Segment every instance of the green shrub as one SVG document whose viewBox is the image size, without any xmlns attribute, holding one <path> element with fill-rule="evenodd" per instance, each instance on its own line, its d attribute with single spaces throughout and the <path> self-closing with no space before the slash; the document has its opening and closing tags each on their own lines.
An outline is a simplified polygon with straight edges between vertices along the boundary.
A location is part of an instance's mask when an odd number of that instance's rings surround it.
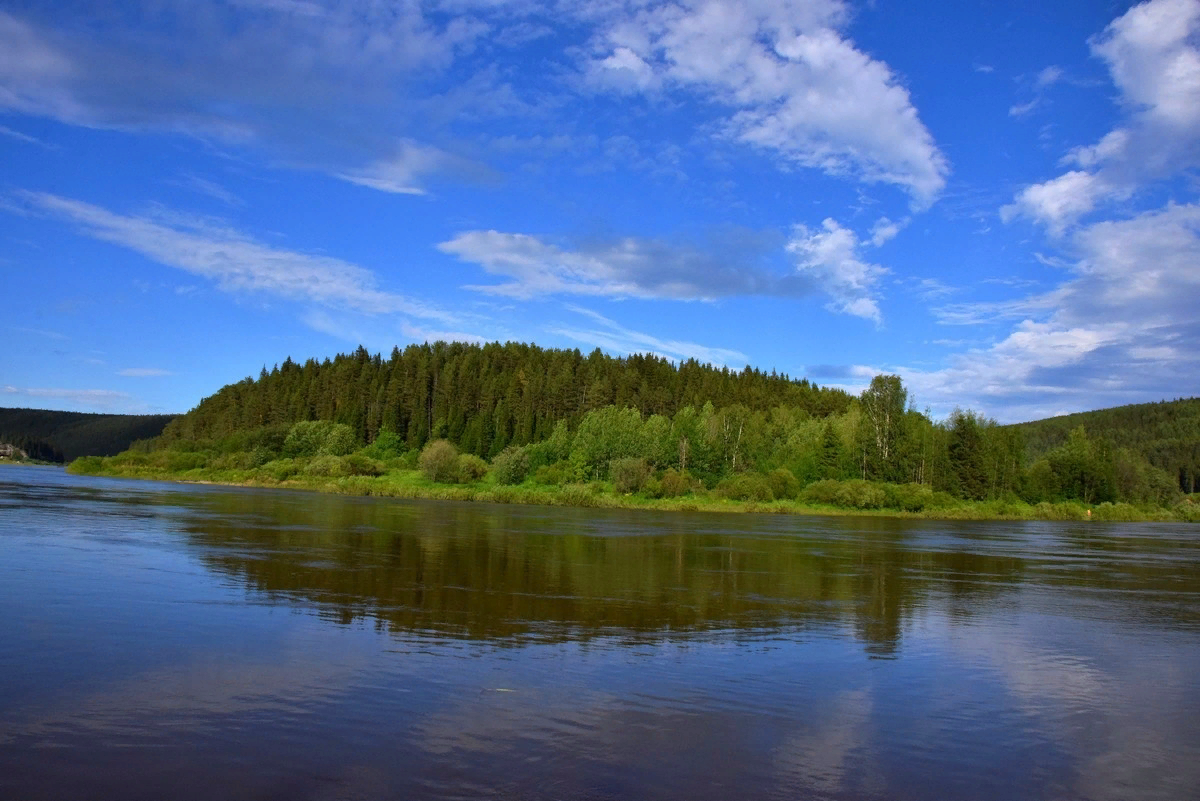
<svg viewBox="0 0 1200 801">
<path fill-rule="evenodd" d="M 271 461 L 275 458 L 275 455 L 270 449 L 262 445 L 258 445 L 248 455 L 248 467 L 254 468 L 262 466 Z"/>
<path fill-rule="evenodd" d="M 463 482 L 473 482 L 482 479 L 488 473 L 488 466 L 485 460 L 478 456 L 473 454 L 463 454 L 458 457 L 457 464 L 458 481 Z"/>
<path fill-rule="evenodd" d="M 300 473 L 300 466 L 292 459 L 285 458 L 271 461 L 259 468 L 260 473 L 264 474 L 269 477 L 277 481 L 284 481 Z"/>
<path fill-rule="evenodd" d="M 741 473 L 722 480 L 717 486 L 715 490 L 718 497 L 734 500 L 761 501 L 771 501 L 775 498 L 766 476 L 758 473 Z"/>
<path fill-rule="evenodd" d="M 339 477 L 349 475 L 349 471 L 342 457 L 335 456 L 331 454 L 318 454 L 305 466 L 303 471 L 305 475 L 324 477 Z"/>
<path fill-rule="evenodd" d="M 290 428 L 283 445 L 283 453 L 290 457 L 312 456 L 319 453 L 337 456 L 343 456 L 355 450 L 357 446 L 357 440 L 353 431 L 349 426 L 328 421 L 303 421 L 295 424 Z"/>
<path fill-rule="evenodd" d="M 609 474 L 614 486 L 615 491 L 622 494 L 635 492 L 639 491 L 650 476 L 651 471 L 645 459 L 629 457 L 611 460 L 609 466 Z"/>
<path fill-rule="evenodd" d="M 67 469 L 69 473 L 80 475 L 95 475 L 101 473 L 104 469 L 105 465 L 105 461 L 104 457 L 96 456 L 83 456 L 77 458 L 71 462 Z"/>
<path fill-rule="evenodd" d="M 570 484 L 563 487 L 559 493 L 559 499 L 565 505 L 587 507 L 592 507 L 597 505 L 597 497 L 587 485 L 577 484 Z"/>
<path fill-rule="evenodd" d="M 503 485 L 514 485 L 522 483 L 528 474 L 530 463 L 529 456 L 525 448 L 516 446 L 508 446 L 492 460 L 492 469 L 496 483 Z"/>
<path fill-rule="evenodd" d="M 777 499 L 795 499 L 801 491 L 800 483 L 791 471 L 785 467 L 780 467 L 770 472 L 767 476 L 767 480 L 773 495 Z"/>
<path fill-rule="evenodd" d="M 681 472 L 669 467 L 664 473 L 661 480 L 661 487 L 662 497 L 678 497 L 687 494 L 692 491 L 693 481 L 686 471 Z"/>
<path fill-rule="evenodd" d="M 1043 501 L 1035 506 L 1033 511 L 1036 518 L 1046 520 L 1083 520 L 1087 518 L 1085 509 L 1077 504 L 1064 502 L 1058 503 L 1052 503 Z"/>
<path fill-rule="evenodd" d="M 884 484 L 882 488 L 884 493 L 883 507 L 895 509 L 913 512 L 918 512 L 932 505 L 934 493 L 931 488 L 925 485 L 909 483 L 907 484 Z"/>
<path fill-rule="evenodd" d="M 1176 518 L 1186 522 L 1200 522 L 1200 503 L 1195 502 L 1190 497 L 1186 497 L 1174 506 L 1173 511 Z"/>
<path fill-rule="evenodd" d="M 883 487 L 860 479 L 854 479 L 842 481 L 828 479 L 812 483 L 800 494 L 804 502 L 830 505 L 844 508 L 861 509 L 877 509 L 883 507 L 887 499 Z"/>
<path fill-rule="evenodd" d="M 550 486 L 560 486 L 566 481 L 568 473 L 568 467 L 567 463 L 561 461 L 553 464 L 540 467 L 535 470 L 534 479 L 537 483 Z"/>
<path fill-rule="evenodd" d="M 662 482 L 659 478 L 651 476 L 642 484 L 641 492 L 646 498 L 658 499 L 664 497 L 663 491 Z"/>
<path fill-rule="evenodd" d="M 366 476 L 382 476 L 386 471 L 383 463 L 360 452 L 342 457 L 343 463 L 349 475 Z"/>
<path fill-rule="evenodd" d="M 442 439 L 431 442 L 422 450 L 418 462 L 420 470 L 429 480 L 441 483 L 455 483 L 459 480 L 458 463 L 458 452 L 454 445 L 446 440 Z"/>
<path fill-rule="evenodd" d="M 394 432 L 389 429 L 383 429 L 378 434 L 373 442 L 363 450 L 364 454 L 372 459 L 383 460 L 391 459 L 401 455 L 404 451 L 404 444 L 402 439 Z"/>
<path fill-rule="evenodd" d="M 168 455 L 166 467 L 170 472 L 181 472 L 206 466 L 208 459 L 207 454 L 201 453 L 175 452 Z"/>
</svg>

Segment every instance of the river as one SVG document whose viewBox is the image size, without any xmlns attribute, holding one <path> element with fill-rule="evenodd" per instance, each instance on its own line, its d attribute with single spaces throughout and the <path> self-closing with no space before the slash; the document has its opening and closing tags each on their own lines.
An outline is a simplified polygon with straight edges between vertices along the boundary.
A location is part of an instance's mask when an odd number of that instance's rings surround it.
<svg viewBox="0 0 1200 801">
<path fill-rule="evenodd" d="M 0 798 L 17 799 L 994 799 L 1193 799 L 1200 796 L 1200 525 L 1173 524 L 957 522 L 600 510 L 393 500 L 70 476 L 59 469 L 0 467 Z"/>
</svg>

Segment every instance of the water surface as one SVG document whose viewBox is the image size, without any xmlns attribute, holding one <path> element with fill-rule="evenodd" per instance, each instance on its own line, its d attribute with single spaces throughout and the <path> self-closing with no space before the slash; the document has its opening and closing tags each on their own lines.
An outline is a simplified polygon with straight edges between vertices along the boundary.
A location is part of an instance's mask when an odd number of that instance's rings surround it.
<svg viewBox="0 0 1200 801">
<path fill-rule="evenodd" d="M 590 510 L 389 500 L 76 477 L 48 468 L 0 468 L 0 798 L 247 799 L 794 799 L 1193 799 L 1200 795 L 1200 529 L 1183 524 L 981 523 Z"/>
</svg>

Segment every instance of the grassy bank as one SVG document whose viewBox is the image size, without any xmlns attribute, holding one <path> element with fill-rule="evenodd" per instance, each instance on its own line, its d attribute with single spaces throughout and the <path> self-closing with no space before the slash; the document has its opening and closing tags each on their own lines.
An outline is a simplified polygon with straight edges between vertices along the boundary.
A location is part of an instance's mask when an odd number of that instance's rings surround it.
<svg viewBox="0 0 1200 801">
<path fill-rule="evenodd" d="M 670 511 L 743 512 L 806 515 L 856 515 L 953 520 L 1064 520 L 1200 522 L 1200 505 L 1187 499 L 1171 508 L 1104 503 L 1090 507 L 1074 502 L 1028 504 L 1017 499 L 973 502 L 950 498 L 942 493 L 923 493 L 924 503 L 905 502 L 906 485 L 875 485 L 864 482 L 821 482 L 820 492 L 805 490 L 798 499 L 742 500 L 723 497 L 715 491 L 695 488 L 678 497 L 649 497 L 640 493 L 619 493 L 610 482 L 542 484 L 529 480 L 517 485 L 496 484 L 490 474 L 474 482 L 451 484 L 433 482 L 419 470 L 393 466 L 380 475 L 308 475 L 266 466 L 256 468 L 164 466 L 160 460 L 126 453 L 116 457 L 84 457 L 67 467 L 73 474 L 271 488 L 288 488 L 360 496 L 603 508 L 646 509 Z"/>
</svg>

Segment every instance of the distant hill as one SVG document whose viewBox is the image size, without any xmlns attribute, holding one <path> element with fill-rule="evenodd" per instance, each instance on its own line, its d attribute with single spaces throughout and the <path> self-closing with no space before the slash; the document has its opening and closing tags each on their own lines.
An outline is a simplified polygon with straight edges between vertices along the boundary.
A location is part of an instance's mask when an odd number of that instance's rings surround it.
<svg viewBox="0 0 1200 801">
<path fill-rule="evenodd" d="M 1107 441 L 1114 448 L 1125 448 L 1142 455 L 1152 464 L 1177 477 L 1184 492 L 1191 492 L 1200 487 L 1200 397 L 1152 403 L 1136 404 L 1078 413 L 1013 425 L 1025 434 L 1027 448 L 1027 458 L 1032 461 L 1064 443 L 1072 429 L 1082 425 L 1090 436 Z"/>
<path fill-rule="evenodd" d="M 176 415 L 130 415 L 71 412 L 18 408 L 0 408 L 0 443 L 11 443 L 26 450 L 32 456 L 52 461 L 58 456 L 68 462 L 80 456 L 92 455 L 109 456 L 125 451 L 134 440 L 157 437 Z M 36 453 L 25 446 L 38 443 Z"/>
</svg>

